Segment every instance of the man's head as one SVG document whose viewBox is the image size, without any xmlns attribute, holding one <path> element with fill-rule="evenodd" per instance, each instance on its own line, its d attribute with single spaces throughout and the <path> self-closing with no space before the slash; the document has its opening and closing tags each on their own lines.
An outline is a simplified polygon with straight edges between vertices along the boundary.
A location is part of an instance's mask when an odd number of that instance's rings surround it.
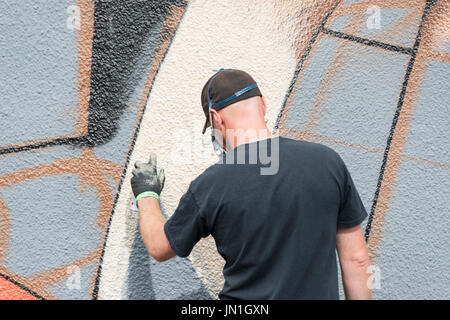
<svg viewBox="0 0 450 320">
<path fill-rule="evenodd" d="M 264 119 L 266 111 L 266 100 L 262 95 L 256 83 L 250 75 L 242 70 L 232 69 L 221 69 L 206 82 L 203 88 L 201 98 L 202 106 L 205 114 L 206 120 L 203 130 L 203 134 L 212 120 L 213 128 L 220 133 L 223 139 L 218 139 L 222 146 L 228 145 L 230 147 L 236 147 L 237 131 L 256 130 L 267 129 Z M 234 136 L 230 137 L 230 132 Z"/>
</svg>

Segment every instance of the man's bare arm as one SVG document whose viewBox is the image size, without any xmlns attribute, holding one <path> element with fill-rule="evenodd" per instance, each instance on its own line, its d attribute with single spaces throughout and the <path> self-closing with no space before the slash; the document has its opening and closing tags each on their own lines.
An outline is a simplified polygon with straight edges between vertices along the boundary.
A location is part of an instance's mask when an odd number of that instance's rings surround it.
<svg viewBox="0 0 450 320">
<path fill-rule="evenodd" d="M 345 294 L 347 300 L 366 299 L 370 299 L 371 295 L 371 291 L 368 287 L 367 282 L 370 275 L 367 271 L 370 264 L 365 242 L 360 225 L 352 228 L 342 228 L 337 230 L 337 249 L 339 257 Z"/>
<path fill-rule="evenodd" d="M 166 221 L 162 215 L 159 203 L 160 194 L 164 186 L 165 178 L 164 169 L 157 169 L 157 163 L 156 154 L 152 153 L 148 162 L 146 163 L 138 161 L 135 163 L 135 167 L 132 172 L 131 186 L 139 208 L 140 226 L 141 236 L 149 254 L 156 260 L 161 262 L 170 259 L 176 255 L 171 248 L 164 231 L 164 225 Z"/>
<path fill-rule="evenodd" d="M 163 262 L 177 255 L 175 253 L 171 248 L 164 231 L 164 225 L 166 221 L 162 215 L 159 202 L 155 197 L 146 197 L 138 200 L 139 214 L 140 220 L 139 220 L 141 236 L 149 254 L 157 261 Z"/>
</svg>

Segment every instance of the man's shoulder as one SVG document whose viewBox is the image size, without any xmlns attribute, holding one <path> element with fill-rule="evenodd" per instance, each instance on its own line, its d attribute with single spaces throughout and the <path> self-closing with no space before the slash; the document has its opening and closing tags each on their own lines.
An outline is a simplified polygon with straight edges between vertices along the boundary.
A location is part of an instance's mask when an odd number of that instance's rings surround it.
<svg viewBox="0 0 450 320">
<path fill-rule="evenodd" d="M 332 148 L 323 144 L 304 140 L 298 140 L 287 137 L 279 136 L 280 150 L 284 155 L 280 157 L 280 161 L 283 161 L 283 157 L 306 157 L 311 159 L 311 163 L 327 163 L 333 167 L 337 168 L 342 166 L 343 161 L 339 154 Z M 200 191 L 203 192 L 207 192 L 218 187 L 221 189 L 224 181 L 229 181 L 238 175 L 242 174 L 243 166 L 237 166 L 229 165 L 222 159 L 207 168 L 191 182 L 190 187 L 191 192 L 195 193 Z"/>
<path fill-rule="evenodd" d="M 217 180 L 223 172 L 223 170 L 224 166 L 221 166 L 216 163 L 216 164 L 211 165 L 208 167 L 200 174 L 190 183 L 190 188 L 191 192 L 198 192 L 198 191 L 206 188 L 206 189 L 213 185 Z"/>
<path fill-rule="evenodd" d="M 291 151 L 296 151 L 304 154 L 305 153 L 311 154 L 319 157 L 328 159 L 332 161 L 336 161 L 341 162 L 342 160 L 339 154 L 332 148 L 328 146 L 321 143 L 308 141 L 304 140 L 299 140 L 286 137 L 281 137 L 284 145 L 287 147 L 289 153 Z"/>
</svg>

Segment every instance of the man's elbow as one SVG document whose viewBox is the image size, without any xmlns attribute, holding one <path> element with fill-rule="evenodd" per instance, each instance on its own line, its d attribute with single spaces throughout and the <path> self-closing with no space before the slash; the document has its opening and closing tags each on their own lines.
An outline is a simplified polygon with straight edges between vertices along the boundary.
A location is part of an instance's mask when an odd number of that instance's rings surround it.
<svg viewBox="0 0 450 320">
<path fill-rule="evenodd" d="M 350 258 L 350 262 L 355 266 L 361 269 L 366 270 L 367 270 L 370 265 L 370 260 L 368 255 L 366 251 L 365 251 L 352 255 L 352 257 Z"/>
<path fill-rule="evenodd" d="M 149 252 L 150 256 L 158 262 L 163 262 L 168 260 L 172 257 L 157 248 L 151 248 L 151 249 L 147 251 Z"/>
<path fill-rule="evenodd" d="M 158 262 L 164 262 L 170 259 L 171 258 L 161 255 L 150 255 Z"/>
<path fill-rule="evenodd" d="M 158 262 L 163 262 L 168 260 L 172 258 L 176 255 L 170 247 L 160 246 L 149 246 L 148 245 L 147 250 L 151 257 L 157 261 Z"/>
</svg>

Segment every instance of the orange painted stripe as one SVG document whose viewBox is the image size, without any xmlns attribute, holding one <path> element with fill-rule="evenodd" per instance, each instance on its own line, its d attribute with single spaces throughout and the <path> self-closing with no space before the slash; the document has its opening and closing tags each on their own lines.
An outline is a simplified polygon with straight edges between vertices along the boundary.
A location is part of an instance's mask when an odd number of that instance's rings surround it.
<svg viewBox="0 0 450 320">
<path fill-rule="evenodd" d="M 34 296 L 32 295 L 13 283 L 2 277 L 0 277 L 0 300 L 39 300 Z"/>
</svg>

